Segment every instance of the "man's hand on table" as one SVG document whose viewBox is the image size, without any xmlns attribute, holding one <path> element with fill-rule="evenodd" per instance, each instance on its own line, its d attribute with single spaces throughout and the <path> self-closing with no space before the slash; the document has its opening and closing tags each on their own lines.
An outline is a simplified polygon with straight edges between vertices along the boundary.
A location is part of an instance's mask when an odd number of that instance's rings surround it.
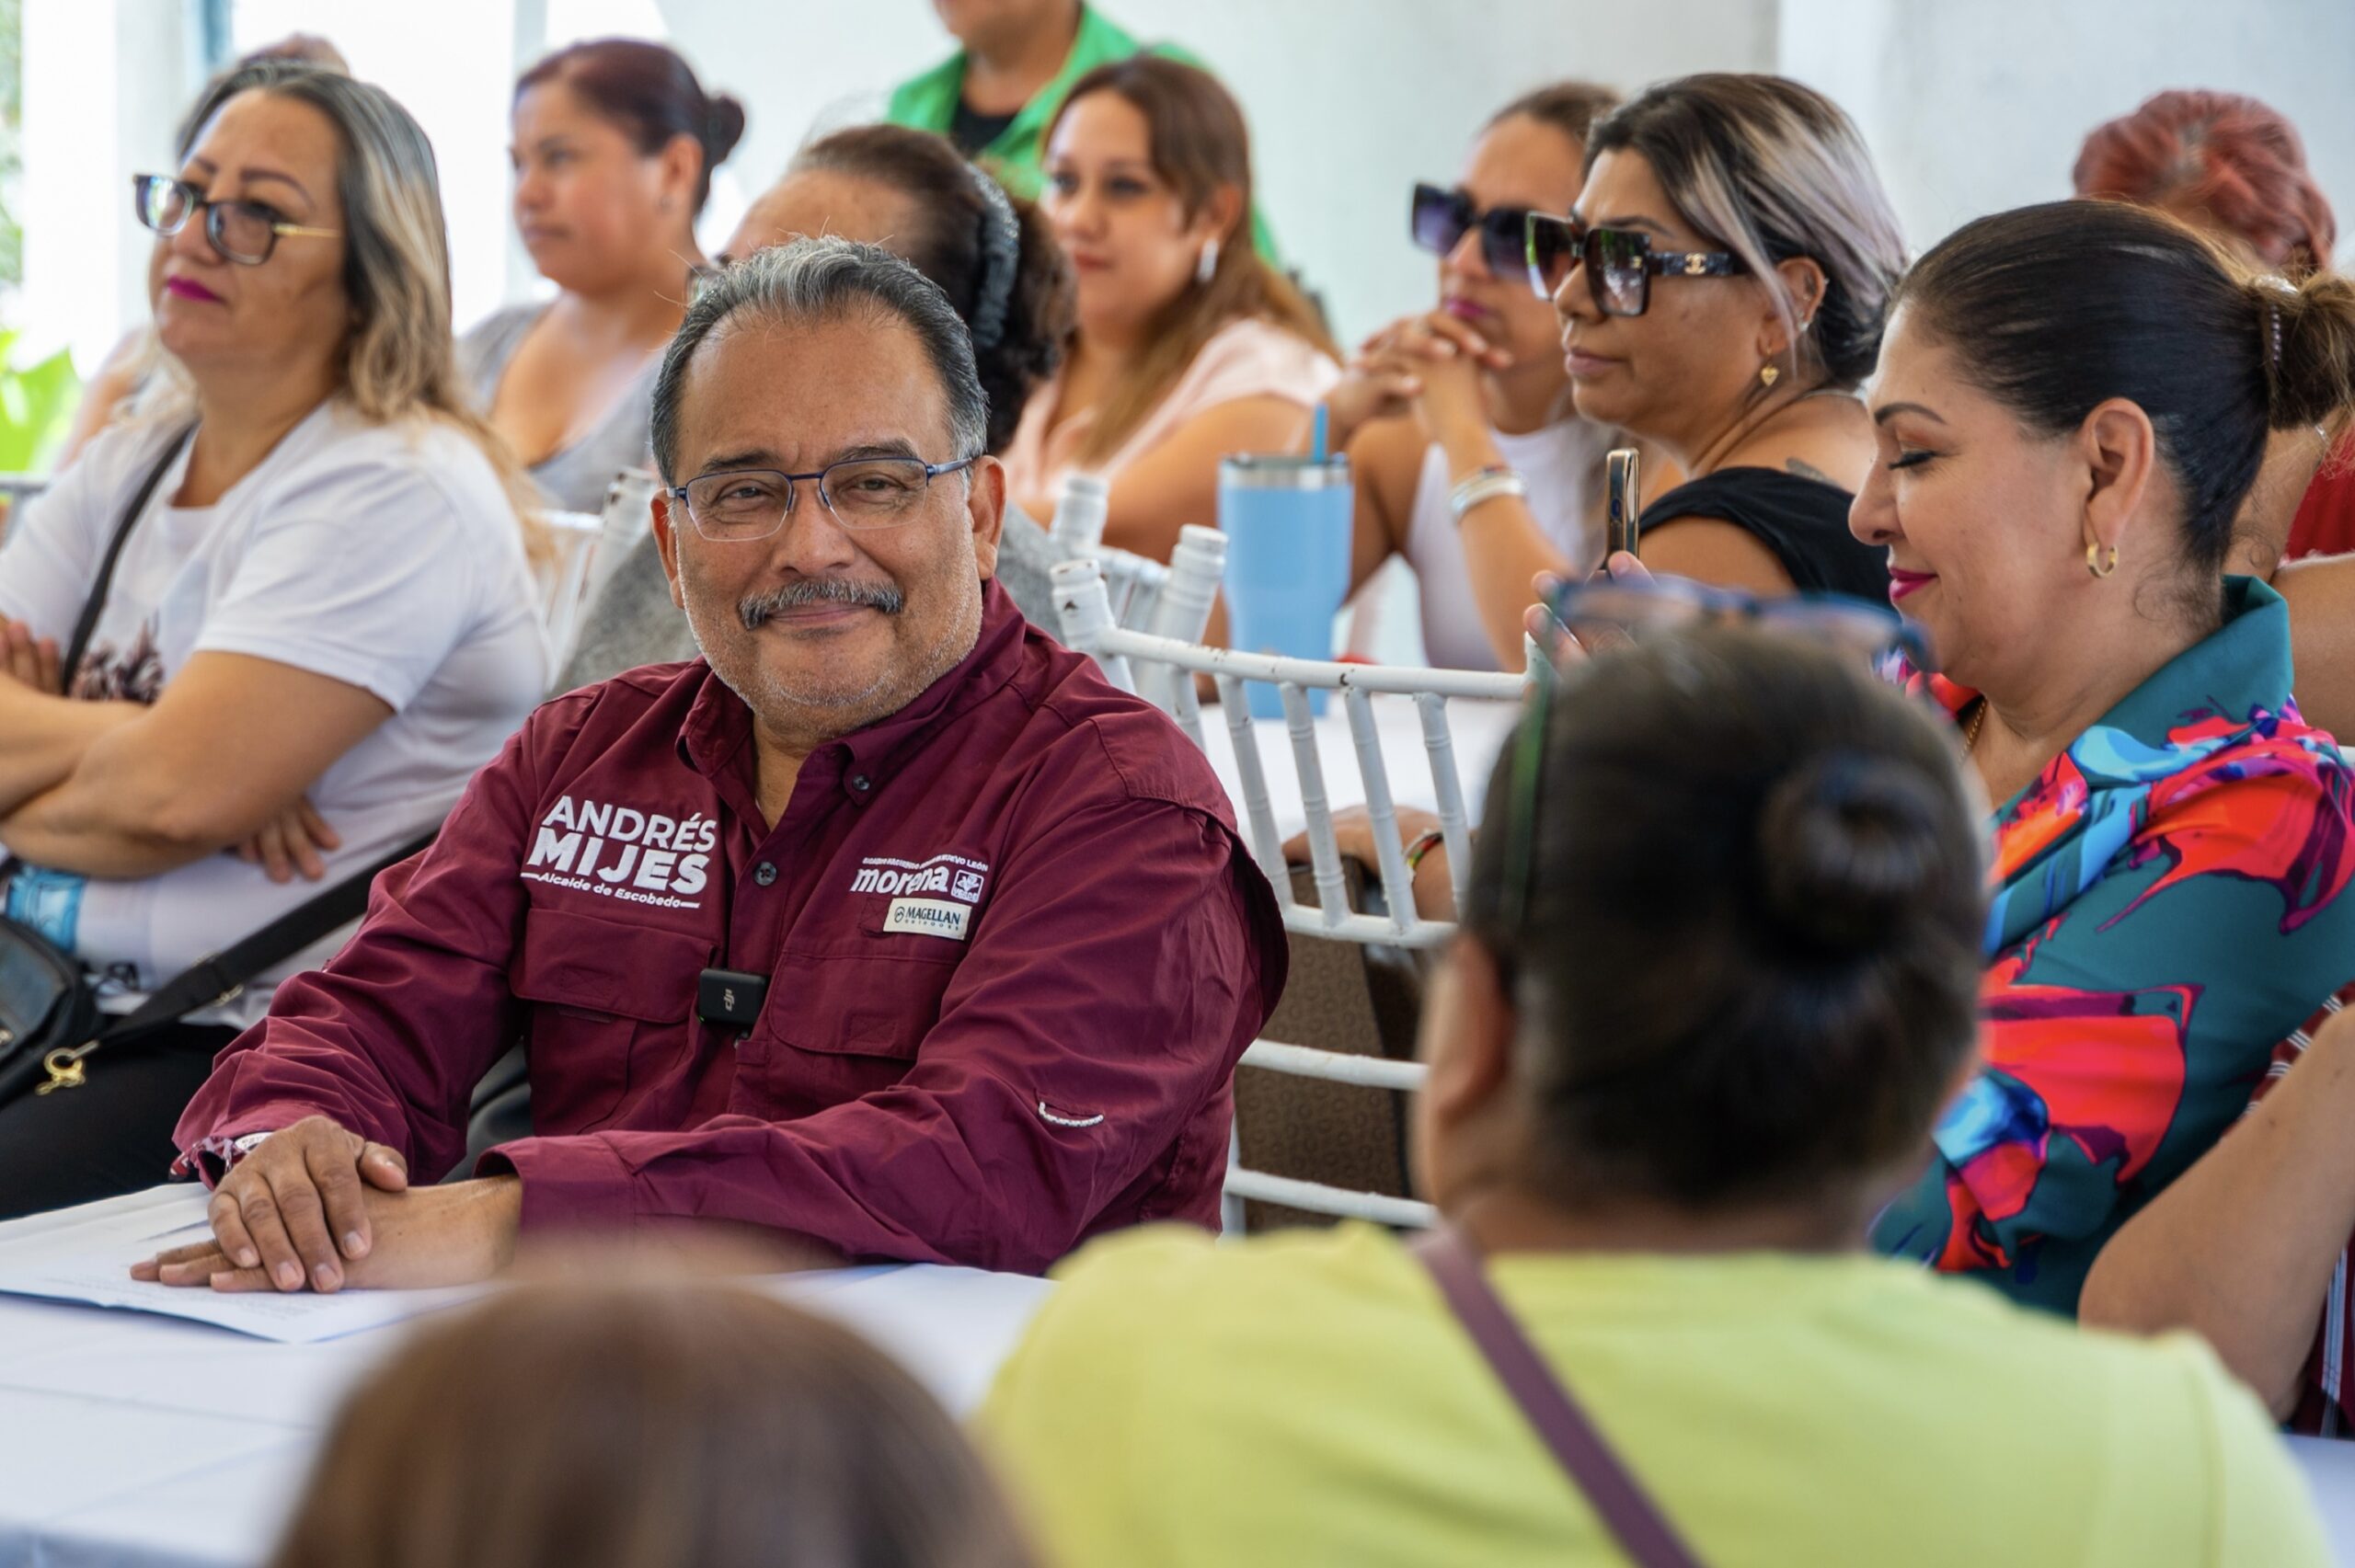
<svg viewBox="0 0 2355 1568">
<path fill-rule="evenodd" d="M 385 1287 L 439 1285 L 479 1279 L 496 1271 L 511 1254 L 520 1212 L 520 1182 L 505 1177 L 408 1192 L 405 1161 L 396 1150 L 369 1142 L 323 1116 L 310 1116 L 273 1134 L 224 1176 L 207 1210 L 213 1239 L 134 1265 L 133 1277 L 175 1285 L 213 1285 L 221 1289 L 336 1290 L 347 1283 Z"/>
<path fill-rule="evenodd" d="M 497 1275 L 512 1259 L 520 1216 L 522 1182 L 511 1175 L 392 1193 L 368 1189 L 360 1196 L 373 1237 L 365 1254 L 313 1281 L 309 1288 L 328 1294 L 344 1288 L 417 1288 L 473 1283 Z M 133 1276 L 176 1287 L 207 1287 L 222 1292 L 287 1290 L 263 1267 L 239 1268 L 217 1239 L 173 1250 L 132 1267 Z"/>
</svg>

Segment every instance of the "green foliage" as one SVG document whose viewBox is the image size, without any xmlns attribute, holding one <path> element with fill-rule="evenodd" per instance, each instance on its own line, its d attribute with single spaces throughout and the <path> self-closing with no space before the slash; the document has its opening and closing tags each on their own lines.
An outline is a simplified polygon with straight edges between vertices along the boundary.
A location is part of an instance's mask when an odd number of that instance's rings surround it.
<svg viewBox="0 0 2355 1568">
<path fill-rule="evenodd" d="M 81 384 L 68 352 L 62 349 L 33 366 L 20 368 L 7 362 L 19 334 L 0 331 L 0 472 L 28 472 L 45 467 L 62 442 L 78 403 Z"/>
</svg>

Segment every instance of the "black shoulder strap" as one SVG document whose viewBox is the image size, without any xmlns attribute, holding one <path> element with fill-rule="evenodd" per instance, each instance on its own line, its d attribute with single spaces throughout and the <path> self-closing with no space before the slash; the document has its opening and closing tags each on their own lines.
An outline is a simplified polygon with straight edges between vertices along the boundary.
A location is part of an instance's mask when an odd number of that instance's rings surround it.
<svg viewBox="0 0 2355 1568">
<path fill-rule="evenodd" d="M 198 1009 L 227 1001 L 251 979 L 364 913 L 372 884 L 382 872 L 431 846 L 435 835 L 430 833 L 399 846 L 216 955 L 207 956 L 152 991 L 134 1011 L 109 1020 L 90 1046 L 120 1044 L 173 1022 Z"/>
<path fill-rule="evenodd" d="M 139 486 L 119 520 L 68 644 L 61 668 L 64 694 L 73 694 L 80 665 L 107 600 L 121 555 L 132 530 L 163 477 L 192 437 L 196 427 L 192 424 L 180 431 L 168 444 Z"/>
</svg>

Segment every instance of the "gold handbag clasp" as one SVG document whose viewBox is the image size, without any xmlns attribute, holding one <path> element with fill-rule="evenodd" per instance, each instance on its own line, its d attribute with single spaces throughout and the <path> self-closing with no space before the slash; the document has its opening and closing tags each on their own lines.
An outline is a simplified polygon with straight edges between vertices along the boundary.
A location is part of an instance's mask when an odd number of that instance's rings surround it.
<svg viewBox="0 0 2355 1568">
<path fill-rule="evenodd" d="M 60 1047 L 49 1053 L 42 1062 L 50 1079 L 35 1090 L 36 1096 L 44 1096 L 56 1090 L 78 1087 L 86 1083 L 86 1072 L 82 1061 L 83 1050 Z"/>
</svg>

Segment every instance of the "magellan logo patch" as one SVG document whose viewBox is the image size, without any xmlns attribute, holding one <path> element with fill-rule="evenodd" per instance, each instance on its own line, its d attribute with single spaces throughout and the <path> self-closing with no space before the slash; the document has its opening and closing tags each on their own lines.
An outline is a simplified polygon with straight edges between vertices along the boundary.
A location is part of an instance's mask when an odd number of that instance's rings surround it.
<svg viewBox="0 0 2355 1568">
<path fill-rule="evenodd" d="M 978 904 L 985 889 L 988 864 L 951 853 L 940 853 L 920 863 L 887 857 L 867 857 L 860 861 L 850 891 L 890 896 L 943 893 L 964 904 Z"/>
<path fill-rule="evenodd" d="M 972 910 L 969 906 L 950 901 L 913 898 L 900 898 L 892 899 L 882 929 L 887 933 L 902 933 L 936 936 L 956 941 L 964 941 Z"/>
</svg>

